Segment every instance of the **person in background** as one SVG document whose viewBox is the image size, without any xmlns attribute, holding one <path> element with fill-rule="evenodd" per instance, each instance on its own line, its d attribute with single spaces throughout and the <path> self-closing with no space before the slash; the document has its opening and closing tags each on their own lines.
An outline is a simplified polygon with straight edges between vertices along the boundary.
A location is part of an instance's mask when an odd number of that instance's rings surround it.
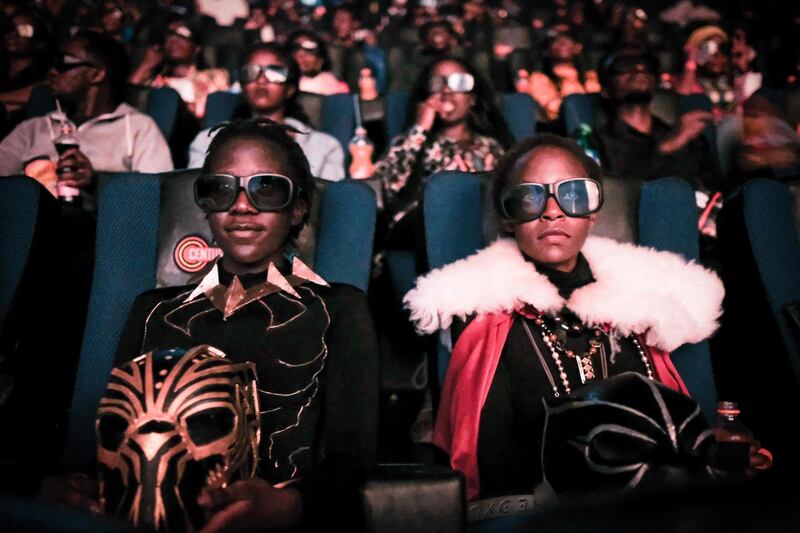
<svg viewBox="0 0 800 533">
<path fill-rule="evenodd" d="M 210 69 L 202 70 L 197 67 L 198 58 L 202 49 L 202 44 L 198 30 L 183 19 L 177 19 L 168 24 L 161 45 L 152 46 L 147 49 L 141 61 L 129 78 L 129 82 L 134 85 L 148 85 L 154 88 L 168 86 L 176 90 L 193 114 L 199 119 L 204 116 L 207 96 L 212 92 L 228 90 L 229 86 L 229 77 L 227 71 L 220 69 Z"/>
<path fill-rule="evenodd" d="M 325 42 L 315 33 L 305 30 L 298 30 L 289 36 L 287 43 L 291 50 L 293 56 L 299 67 L 301 74 L 299 89 L 303 92 L 327 95 L 349 92 L 349 88 L 345 82 L 339 80 L 330 70 L 330 63 Z"/>
<path fill-rule="evenodd" d="M 418 27 L 418 43 L 415 47 L 397 48 L 390 51 L 389 62 L 392 74 L 391 84 L 392 90 L 412 90 L 412 84 L 426 64 L 439 58 L 452 56 L 457 57 L 464 57 L 463 51 L 460 47 L 456 31 L 447 19 L 435 18 L 425 22 Z"/>
<path fill-rule="evenodd" d="M 676 86 L 676 91 L 683 95 L 698 94 L 705 94 L 711 102 L 718 117 L 725 113 L 734 112 L 736 103 L 736 96 L 730 60 L 730 40 L 728 34 L 718 27 L 709 25 L 701 27 L 691 33 L 683 49 L 686 55 L 683 72 Z"/>
<path fill-rule="evenodd" d="M 64 114 L 55 112 L 21 122 L 0 144 L 0 175 L 10 175 L 22 173 L 29 162 L 43 158 L 56 162 L 59 178 L 65 185 L 92 192 L 97 183 L 97 173 L 133 171 L 156 173 L 170 171 L 173 167 L 168 145 L 153 119 L 123 102 L 127 89 L 128 61 L 123 45 L 111 37 L 93 31 L 85 30 L 79 32 L 63 45 L 50 72 L 50 84 L 63 109 Z M 53 143 L 60 125 L 67 119 L 76 127 L 75 136 L 80 145 L 59 155 Z"/>
<path fill-rule="evenodd" d="M 343 150 L 339 142 L 328 134 L 312 129 L 302 121 L 305 117 L 296 100 L 300 75 L 296 61 L 275 42 L 253 46 L 246 55 L 244 63 L 240 69 L 239 79 L 242 86 L 242 101 L 234 116 L 238 118 L 253 117 L 267 118 L 297 130 L 290 133 L 308 158 L 312 174 L 316 177 L 333 181 L 342 179 L 345 175 Z M 191 144 L 189 151 L 189 168 L 200 168 L 205 160 L 208 148 L 218 130 L 207 129 L 200 132 Z"/>
<path fill-rule="evenodd" d="M 328 49 L 332 73 L 339 79 L 344 80 L 348 85 L 351 92 L 357 92 L 360 72 L 364 68 L 369 68 L 369 64 L 366 54 L 365 45 L 375 45 L 375 36 L 371 31 L 362 28 L 355 7 L 350 4 L 343 4 L 332 8 L 331 25 L 331 40 Z"/>
<path fill-rule="evenodd" d="M 504 120 L 494 104 L 493 96 L 487 84 L 472 66 L 457 58 L 442 58 L 432 62 L 421 72 L 410 95 L 407 122 L 411 128 L 393 140 L 389 150 L 378 163 L 373 176 L 382 182 L 385 213 L 389 227 L 387 248 L 414 249 L 421 244 L 417 240 L 418 208 L 426 181 L 433 173 L 443 170 L 459 170 L 467 172 L 482 172 L 492 170 L 496 162 L 512 141 Z"/>
<path fill-rule="evenodd" d="M 105 33 L 126 44 L 130 42 L 133 36 L 132 29 L 127 24 L 126 15 L 124 9 L 127 6 L 122 2 L 118 0 L 108 0 L 103 2 L 100 8 L 99 19 L 99 31 Z"/>
<path fill-rule="evenodd" d="M 51 54 L 48 26 L 43 19 L 32 11 L 21 10 L 5 22 L 2 27 L 2 41 L 0 59 L 0 102 L 7 112 L 6 127 L 11 128 L 24 118 L 23 108 L 35 86 L 42 83 L 46 80 Z M 4 135 L 7 131 L 0 131 L 0 135 Z"/>
<path fill-rule="evenodd" d="M 598 93 L 601 89 L 597 74 L 594 70 L 583 70 L 578 62 L 582 49 L 582 44 L 567 31 L 555 31 L 549 34 L 542 70 L 529 73 L 520 71 L 521 78 L 527 76 L 527 82 L 518 85 L 518 91 L 528 92 L 539 105 L 543 114 L 542 119 L 547 123 L 557 118 L 563 98 L 571 94 Z"/>
<path fill-rule="evenodd" d="M 597 127 L 595 131 L 604 171 L 645 181 L 668 176 L 681 177 L 693 185 L 694 189 L 710 194 L 721 189 L 722 184 L 718 165 L 703 131 L 712 118 L 711 112 L 693 111 L 682 114 L 677 125 L 673 128 L 651 113 L 650 104 L 655 93 L 659 70 L 658 59 L 638 48 L 624 48 L 611 55 L 604 61 L 601 71 L 605 100 L 609 113 L 608 120 Z"/>
</svg>

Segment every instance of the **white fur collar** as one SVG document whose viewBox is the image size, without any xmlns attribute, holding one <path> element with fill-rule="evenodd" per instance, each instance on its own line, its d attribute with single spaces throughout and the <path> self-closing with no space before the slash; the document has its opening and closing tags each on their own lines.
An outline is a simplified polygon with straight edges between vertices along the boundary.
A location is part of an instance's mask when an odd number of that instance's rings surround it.
<svg viewBox="0 0 800 533">
<path fill-rule="evenodd" d="M 675 254 L 598 237 L 589 237 L 582 250 L 597 281 L 574 291 L 568 301 L 561 298 L 556 288 L 525 259 L 512 239 L 501 239 L 473 255 L 431 272 L 417 280 L 416 287 L 405 296 L 404 301 L 419 332 L 428 333 L 449 327 L 454 317 L 465 318 L 470 315 L 513 311 L 528 303 L 543 312 L 556 312 L 566 306 L 590 326 L 610 325 L 621 335 L 644 334 L 647 344 L 670 352 L 684 343 L 695 343 L 710 337 L 718 326 L 724 289 L 720 279 L 712 272 Z"/>
</svg>

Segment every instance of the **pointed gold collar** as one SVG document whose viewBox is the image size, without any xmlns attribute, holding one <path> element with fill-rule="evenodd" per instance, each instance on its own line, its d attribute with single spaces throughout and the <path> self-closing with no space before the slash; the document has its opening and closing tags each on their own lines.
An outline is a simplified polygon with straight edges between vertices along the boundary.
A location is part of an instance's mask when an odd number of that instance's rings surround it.
<svg viewBox="0 0 800 533">
<path fill-rule="evenodd" d="M 300 298 L 294 287 L 308 282 L 327 287 L 328 283 L 295 256 L 292 263 L 292 272 L 288 277 L 284 277 L 273 263 L 269 264 L 266 282 L 258 284 L 246 290 L 238 277 L 234 276 L 229 288 L 219 282 L 218 263 L 208 273 L 184 302 L 189 302 L 197 298 L 201 294 L 205 294 L 215 307 L 221 311 L 225 319 L 231 316 L 239 309 L 254 301 L 273 293 L 283 291 L 295 297 Z"/>
</svg>

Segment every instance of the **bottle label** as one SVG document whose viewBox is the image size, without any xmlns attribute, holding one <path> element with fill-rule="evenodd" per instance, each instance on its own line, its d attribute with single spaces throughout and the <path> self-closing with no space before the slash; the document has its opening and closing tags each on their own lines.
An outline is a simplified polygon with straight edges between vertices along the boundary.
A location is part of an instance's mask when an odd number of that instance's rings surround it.
<svg viewBox="0 0 800 533">
<path fill-rule="evenodd" d="M 73 187 L 60 183 L 58 183 L 57 188 L 57 193 L 59 198 L 63 198 L 68 199 L 74 198 L 80 195 L 80 189 Z"/>
</svg>

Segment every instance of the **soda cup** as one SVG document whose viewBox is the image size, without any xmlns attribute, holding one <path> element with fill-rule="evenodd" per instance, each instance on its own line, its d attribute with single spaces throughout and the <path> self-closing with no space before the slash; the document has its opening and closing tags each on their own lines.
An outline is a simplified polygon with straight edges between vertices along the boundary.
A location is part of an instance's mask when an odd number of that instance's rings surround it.
<svg viewBox="0 0 800 533">
<path fill-rule="evenodd" d="M 79 141 L 74 137 L 73 128 L 70 123 L 63 123 L 59 129 L 59 135 L 53 140 L 57 153 L 61 156 L 72 148 L 79 148 Z M 80 189 L 65 185 L 60 180 L 57 184 L 57 193 L 60 201 L 65 204 L 77 206 L 81 203 Z M 74 170 L 70 167 L 63 167 L 57 170 L 59 177 L 64 174 Z"/>
</svg>

